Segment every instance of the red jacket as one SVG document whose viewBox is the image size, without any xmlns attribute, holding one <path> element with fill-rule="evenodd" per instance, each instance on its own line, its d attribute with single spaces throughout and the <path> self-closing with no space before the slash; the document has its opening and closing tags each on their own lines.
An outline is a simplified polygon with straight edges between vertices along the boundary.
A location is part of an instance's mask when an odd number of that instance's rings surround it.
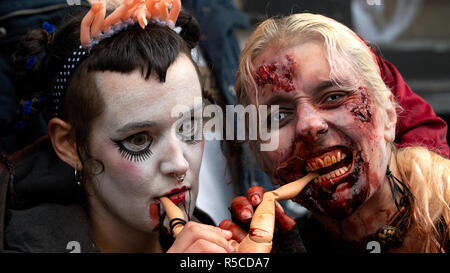
<svg viewBox="0 0 450 273">
<path fill-rule="evenodd" d="M 431 106 L 423 99 L 412 91 L 394 65 L 380 57 L 374 50 L 372 50 L 376 57 L 380 68 L 382 78 L 386 84 L 391 89 L 396 100 L 404 110 L 398 113 L 398 118 L 396 132 L 396 145 L 400 148 L 411 146 L 423 146 L 447 158 L 450 158 L 450 152 L 446 137 L 448 128 L 446 122 L 435 114 Z"/>
</svg>

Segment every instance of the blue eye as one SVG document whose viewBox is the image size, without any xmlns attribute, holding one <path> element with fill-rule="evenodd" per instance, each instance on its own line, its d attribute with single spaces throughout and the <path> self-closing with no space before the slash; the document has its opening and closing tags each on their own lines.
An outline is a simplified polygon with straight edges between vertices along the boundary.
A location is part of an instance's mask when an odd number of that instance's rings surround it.
<svg viewBox="0 0 450 273">
<path fill-rule="evenodd" d="M 278 120 L 280 121 L 284 120 L 287 116 L 287 114 L 285 113 L 279 113 L 278 116 Z"/>
<path fill-rule="evenodd" d="M 145 160 L 149 158 L 152 154 L 150 147 L 153 141 L 153 139 L 146 133 L 142 132 L 131 136 L 121 141 L 114 141 L 118 149 L 121 156 L 128 160 L 135 162 L 140 162 Z"/>
<path fill-rule="evenodd" d="M 343 96 L 338 94 L 335 94 L 331 95 L 327 97 L 326 96 L 326 100 L 327 102 L 334 101 L 342 97 Z"/>
</svg>

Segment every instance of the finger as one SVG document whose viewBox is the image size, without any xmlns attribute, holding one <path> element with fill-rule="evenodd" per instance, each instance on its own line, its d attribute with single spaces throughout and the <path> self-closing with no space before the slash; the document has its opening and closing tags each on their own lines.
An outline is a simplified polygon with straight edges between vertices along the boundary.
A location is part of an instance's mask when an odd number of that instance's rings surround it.
<svg viewBox="0 0 450 273">
<path fill-rule="evenodd" d="M 224 248 L 211 242 L 206 240 L 201 239 L 196 241 L 186 249 L 185 253 L 231 253 Z"/>
<path fill-rule="evenodd" d="M 173 252 L 183 252 L 187 249 L 198 240 L 204 240 L 217 245 L 225 249 L 229 252 L 234 252 L 234 248 L 229 244 L 228 240 L 231 238 L 232 234 L 230 231 L 207 225 L 193 222 L 188 222 L 183 229 L 176 238 L 176 239 L 173 245 Z"/>
<path fill-rule="evenodd" d="M 289 231 L 295 226 L 296 222 L 293 218 L 287 215 L 281 205 L 277 200 L 275 203 L 275 214 L 276 224 L 278 228 L 278 230 L 282 233 L 288 232 Z"/>
<path fill-rule="evenodd" d="M 223 220 L 219 225 L 220 228 L 230 231 L 232 233 L 232 237 L 231 238 L 239 243 L 244 239 L 247 234 L 246 232 L 232 221 L 230 220 Z"/>
<path fill-rule="evenodd" d="M 233 215 L 234 215 L 236 219 L 244 223 L 246 223 L 250 222 L 254 212 L 253 207 L 250 202 L 246 197 L 242 196 L 238 196 L 232 200 L 231 207 L 231 211 Z"/>
<path fill-rule="evenodd" d="M 227 240 L 229 240 L 231 239 L 233 234 L 232 233 L 230 230 L 224 229 L 220 227 L 215 227 L 210 225 L 200 224 L 201 225 L 205 228 L 210 230 L 212 232 L 218 233 L 219 236 L 225 236 L 223 237 Z"/>
<path fill-rule="evenodd" d="M 263 195 L 266 191 L 263 187 L 259 186 L 254 186 L 250 188 L 249 188 L 247 192 L 247 197 L 251 204 L 255 207 L 259 205 L 262 200 Z"/>
</svg>

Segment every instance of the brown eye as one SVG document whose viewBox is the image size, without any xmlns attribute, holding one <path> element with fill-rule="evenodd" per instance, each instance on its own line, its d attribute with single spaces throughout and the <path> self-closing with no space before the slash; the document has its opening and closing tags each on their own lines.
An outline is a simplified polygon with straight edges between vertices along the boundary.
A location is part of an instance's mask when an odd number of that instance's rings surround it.
<svg viewBox="0 0 450 273">
<path fill-rule="evenodd" d="M 142 151 L 146 149 L 151 145 L 152 139 L 147 133 L 140 133 L 129 137 L 123 141 L 122 140 L 123 147 L 130 151 L 134 152 L 138 152 Z"/>
<path fill-rule="evenodd" d="M 134 145 L 138 146 L 146 144 L 148 140 L 148 136 L 144 134 L 140 134 L 142 135 L 138 135 L 134 137 L 130 140 L 130 144 L 131 143 Z"/>
<path fill-rule="evenodd" d="M 121 141 L 114 141 L 116 145 L 117 145 L 119 149 L 119 153 L 125 158 L 131 161 L 138 162 L 143 161 L 149 157 L 153 153 L 150 151 L 150 147 L 154 139 L 144 132 L 142 132 L 131 136 Z"/>
</svg>

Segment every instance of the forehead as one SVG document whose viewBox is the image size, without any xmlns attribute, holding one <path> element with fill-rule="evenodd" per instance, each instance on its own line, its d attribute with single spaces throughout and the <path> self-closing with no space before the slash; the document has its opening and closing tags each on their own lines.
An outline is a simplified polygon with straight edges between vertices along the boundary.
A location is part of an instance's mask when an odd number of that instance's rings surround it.
<svg viewBox="0 0 450 273">
<path fill-rule="evenodd" d="M 105 103 L 104 119 L 108 120 L 119 125 L 133 121 L 152 120 L 166 120 L 170 115 L 172 108 L 178 105 L 182 105 L 193 106 L 195 97 L 201 97 L 201 88 L 196 69 L 190 60 L 186 57 L 181 55 L 168 69 L 165 82 L 160 82 L 154 72 L 148 80 L 143 77 L 140 70 L 136 70 L 130 73 L 121 73 L 108 71 L 102 72 L 97 72 L 95 78 L 96 84 Z"/>
<path fill-rule="evenodd" d="M 258 78 L 258 69 L 267 65 L 277 67 L 279 71 L 286 71 L 279 68 L 281 67 L 285 68 L 287 66 L 292 73 L 291 77 L 294 85 L 293 92 L 307 89 L 322 81 L 326 81 L 330 80 L 330 67 L 328 62 L 326 49 L 321 41 L 317 40 L 312 40 L 310 41 L 287 47 L 282 48 L 274 46 L 267 49 L 255 58 L 253 64 L 255 71 L 253 77 Z M 259 92 L 259 96 L 266 96 L 278 92 L 266 92 L 272 90 L 269 85 L 261 89 L 265 92 Z"/>
</svg>

